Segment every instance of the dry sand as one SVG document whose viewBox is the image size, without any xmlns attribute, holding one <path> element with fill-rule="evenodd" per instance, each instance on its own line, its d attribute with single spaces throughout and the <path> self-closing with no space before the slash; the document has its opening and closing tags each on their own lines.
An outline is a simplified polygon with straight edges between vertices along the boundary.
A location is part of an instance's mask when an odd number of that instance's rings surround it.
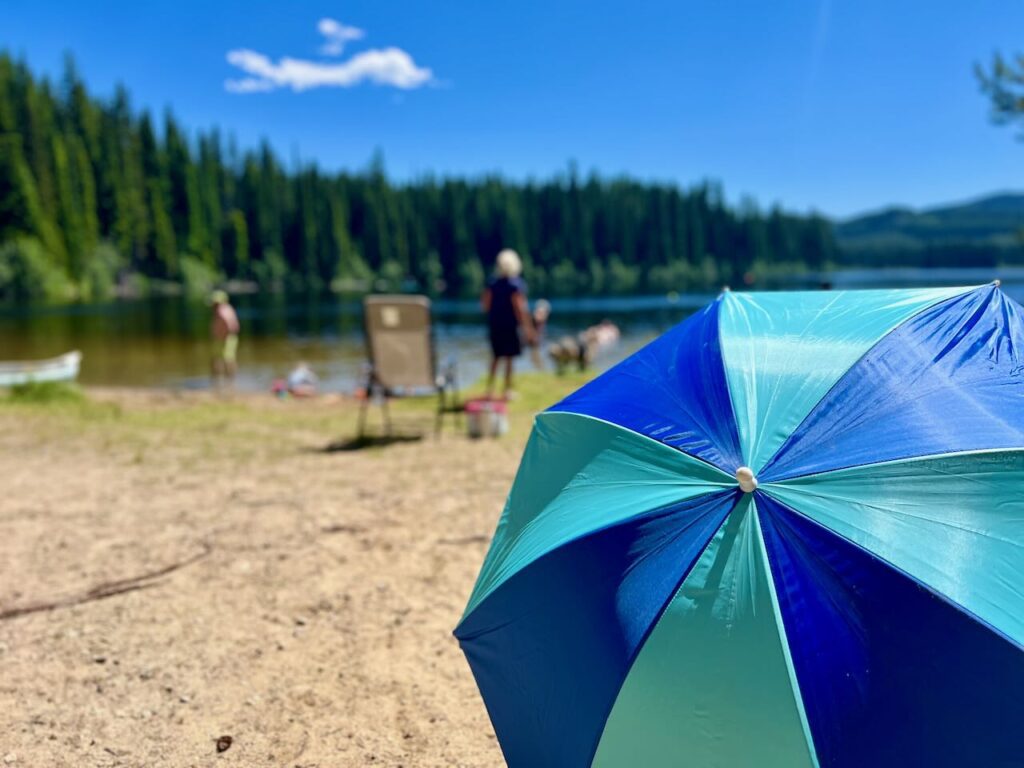
<svg viewBox="0 0 1024 768">
<path fill-rule="evenodd" d="M 277 403 L 263 396 L 219 402 L 208 396 L 94 391 L 87 406 L 0 405 L 0 630 L 0 766 L 482 766 L 503 764 L 482 701 L 451 631 L 461 614 L 521 454 L 531 417 L 519 413 L 512 434 L 499 441 L 472 442 L 452 430 L 441 438 L 356 452 L 327 452 L 322 449 L 352 430 L 354 406 L 332 402 Z M 218 754 L 216 740 L 230 735 L 232 746 Z"/>
</svg>

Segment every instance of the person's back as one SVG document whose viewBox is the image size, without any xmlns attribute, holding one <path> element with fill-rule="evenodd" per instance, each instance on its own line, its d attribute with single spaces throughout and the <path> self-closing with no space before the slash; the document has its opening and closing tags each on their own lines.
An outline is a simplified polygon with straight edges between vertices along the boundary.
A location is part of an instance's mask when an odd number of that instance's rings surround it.
<svg viewBox="0 0 1024 768">
<path fill-rule="evenodd" d="M 526 285 L 519 277 L 522 267 L 520 259 L 514 251 L 507 248 L 497 255 L 497 276 L 489 283 L 480 300 L 487 316 L 489 338 L 492 354 L 487 387 L 488 398 L 492 395 L 495 376 L 499 360 L 505 362 L 505 396 L 511 397 L 513 359 L 522 353 L 521 326 L 529 342 L 533 339 L 532 323 L 526 299 Z"/>
<path fill-rule="evenodd" d="M 519 320 L 514 302 L 517 293 L 525 294 L 525 287 L 521 278 L 500 276 L 492 280 L 489 286 L 491 297 L 488 315 L 488 324 L 492 332 L 506 333 L 518 330 Z"/>
</svg>

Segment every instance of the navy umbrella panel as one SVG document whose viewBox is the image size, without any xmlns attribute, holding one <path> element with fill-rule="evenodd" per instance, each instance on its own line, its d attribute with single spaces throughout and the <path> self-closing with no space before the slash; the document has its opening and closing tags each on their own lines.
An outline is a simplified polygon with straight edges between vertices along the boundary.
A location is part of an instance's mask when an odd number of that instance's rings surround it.
<svg viewBox="0 0 1024 768">
<path fill-rule="evenodd" d="M 456 630 L 510 766 L 648 765 L 795 768 L 802 766 L 1024 766 L 1024 741 L 1016 735 L 1024 710 L 1024 339 L 1020 308 L 993 286 L 927 290 L 752 294 L 728 294 L 539 416 L 463 620 Z"/>
</svg>

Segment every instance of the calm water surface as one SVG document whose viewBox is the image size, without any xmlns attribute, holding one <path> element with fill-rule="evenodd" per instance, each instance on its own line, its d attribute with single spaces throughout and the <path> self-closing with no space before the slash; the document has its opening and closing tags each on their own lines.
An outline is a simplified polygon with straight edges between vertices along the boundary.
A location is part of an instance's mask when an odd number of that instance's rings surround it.
<svg viewBox="0 0 1024 768">
<path fill-rule="evenodd" d="M 0 360 L 45 358 L 76 348 L 84 353 L 80 379 L 86 385 L 188 388 L 207 387 L 211 349 L 208 337 L 209 308 L 202 302 L 175 296 L 89 305 L 7 308 L 0 311 Z M 274 378 L 283 377 L 298 361 L 306 361 L 320 374 L 325 391 L 347 391 L 357 385 L 365 358 L 359 301 L 330 296 L 254 295 L 234 299 L 242 324 L 237 387 L 248 390 L 268 390 Z M 714 298 L 710 292 L 672 296 L 552 300 L 553 312 L 548 331 L 548 340 L 576 331 L 607 317 L 622 328 L 622 343 L 598 362 L 601 368 L 618 361 Z M 483 374 L 488 354 L 484 328 L 475 302 L 439 301 L 433 306 L 439 358 L 456 357 L 462 383 L 471 383 Z M 835 287 L 888 287 L 985 283 L 995 277 L 990 271 L 952 270 L 925 272 L 921 270 L 861 271 L 827 275 Z M 1005 291 L 1018 300 L 1024 299 L 1024 270 L 1001 270 Z M 530 367 L 525 356 L 519 366 Z"/>
<path fill-rule="evenodd" d="M 174 297 L 59 307 L 27 307 L 0 311 L 0 360 L 24 360 L 50 357 L 75 348 L 83 352 L 80 381 L 87 385 L 188 388 L 209 387 L 209 363 L 212 350 L 208 335 L 209 309 L 203 302 Z M 248 390 L 267 390 L 275 378 L 284 377 L 297 362 L 305 361 L 320 375 L 324 391 L 350 390 L 357 384 L 366 358 L 359 302 L 326 297 L 253 296 L 234 298 L 242 326 L 237 387 Z M 662 298 L 555 301 L 548 339 L 575 332 L 608 316 L 623 329 L 623 342 L 600 361 L 603 366 L 622 358 L 714 297 L 709 295 L 681 297 L 672 302 Z M 435 330 L 439 359 L 456 358 L 461 383 L 473 383 L 484 371 L 488 353 L 485 330 L 474 302 L 439 302 L 434 305 Z"/>
</svg>

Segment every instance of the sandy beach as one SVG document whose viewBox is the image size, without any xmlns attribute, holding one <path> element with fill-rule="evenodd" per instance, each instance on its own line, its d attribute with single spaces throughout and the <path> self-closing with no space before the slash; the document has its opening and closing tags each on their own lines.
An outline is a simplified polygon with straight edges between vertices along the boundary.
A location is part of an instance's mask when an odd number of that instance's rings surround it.
<svg viewBox="0 0 1024 768">
<path fill-rule="evenodd" d="M 0 405 L 0 765 L 6 766 L 415 766 L 500 766 L 502 757 L 471 675 L 451 632 L 461 614 L 512 479 L 536 406 L 528 397 L 514 408 L 512 432 L 503 439 L 473 442 L 451 427 L 442 437 L 358 451 L 331 450 L 354 432 L 355 404 L 341 401 L 277 402 L 266 396 L 229 397 L 133 391 L 89 391 L 85 402 Z M 396 417 L 406 430 L 429 424 L 428 405 L 401 407 Z M 542 400 L 552 401 L 571 384 L 544 377 Z M 231 745 L 218 753 L 218 739 L 227 736 Z"/>
</svg>

